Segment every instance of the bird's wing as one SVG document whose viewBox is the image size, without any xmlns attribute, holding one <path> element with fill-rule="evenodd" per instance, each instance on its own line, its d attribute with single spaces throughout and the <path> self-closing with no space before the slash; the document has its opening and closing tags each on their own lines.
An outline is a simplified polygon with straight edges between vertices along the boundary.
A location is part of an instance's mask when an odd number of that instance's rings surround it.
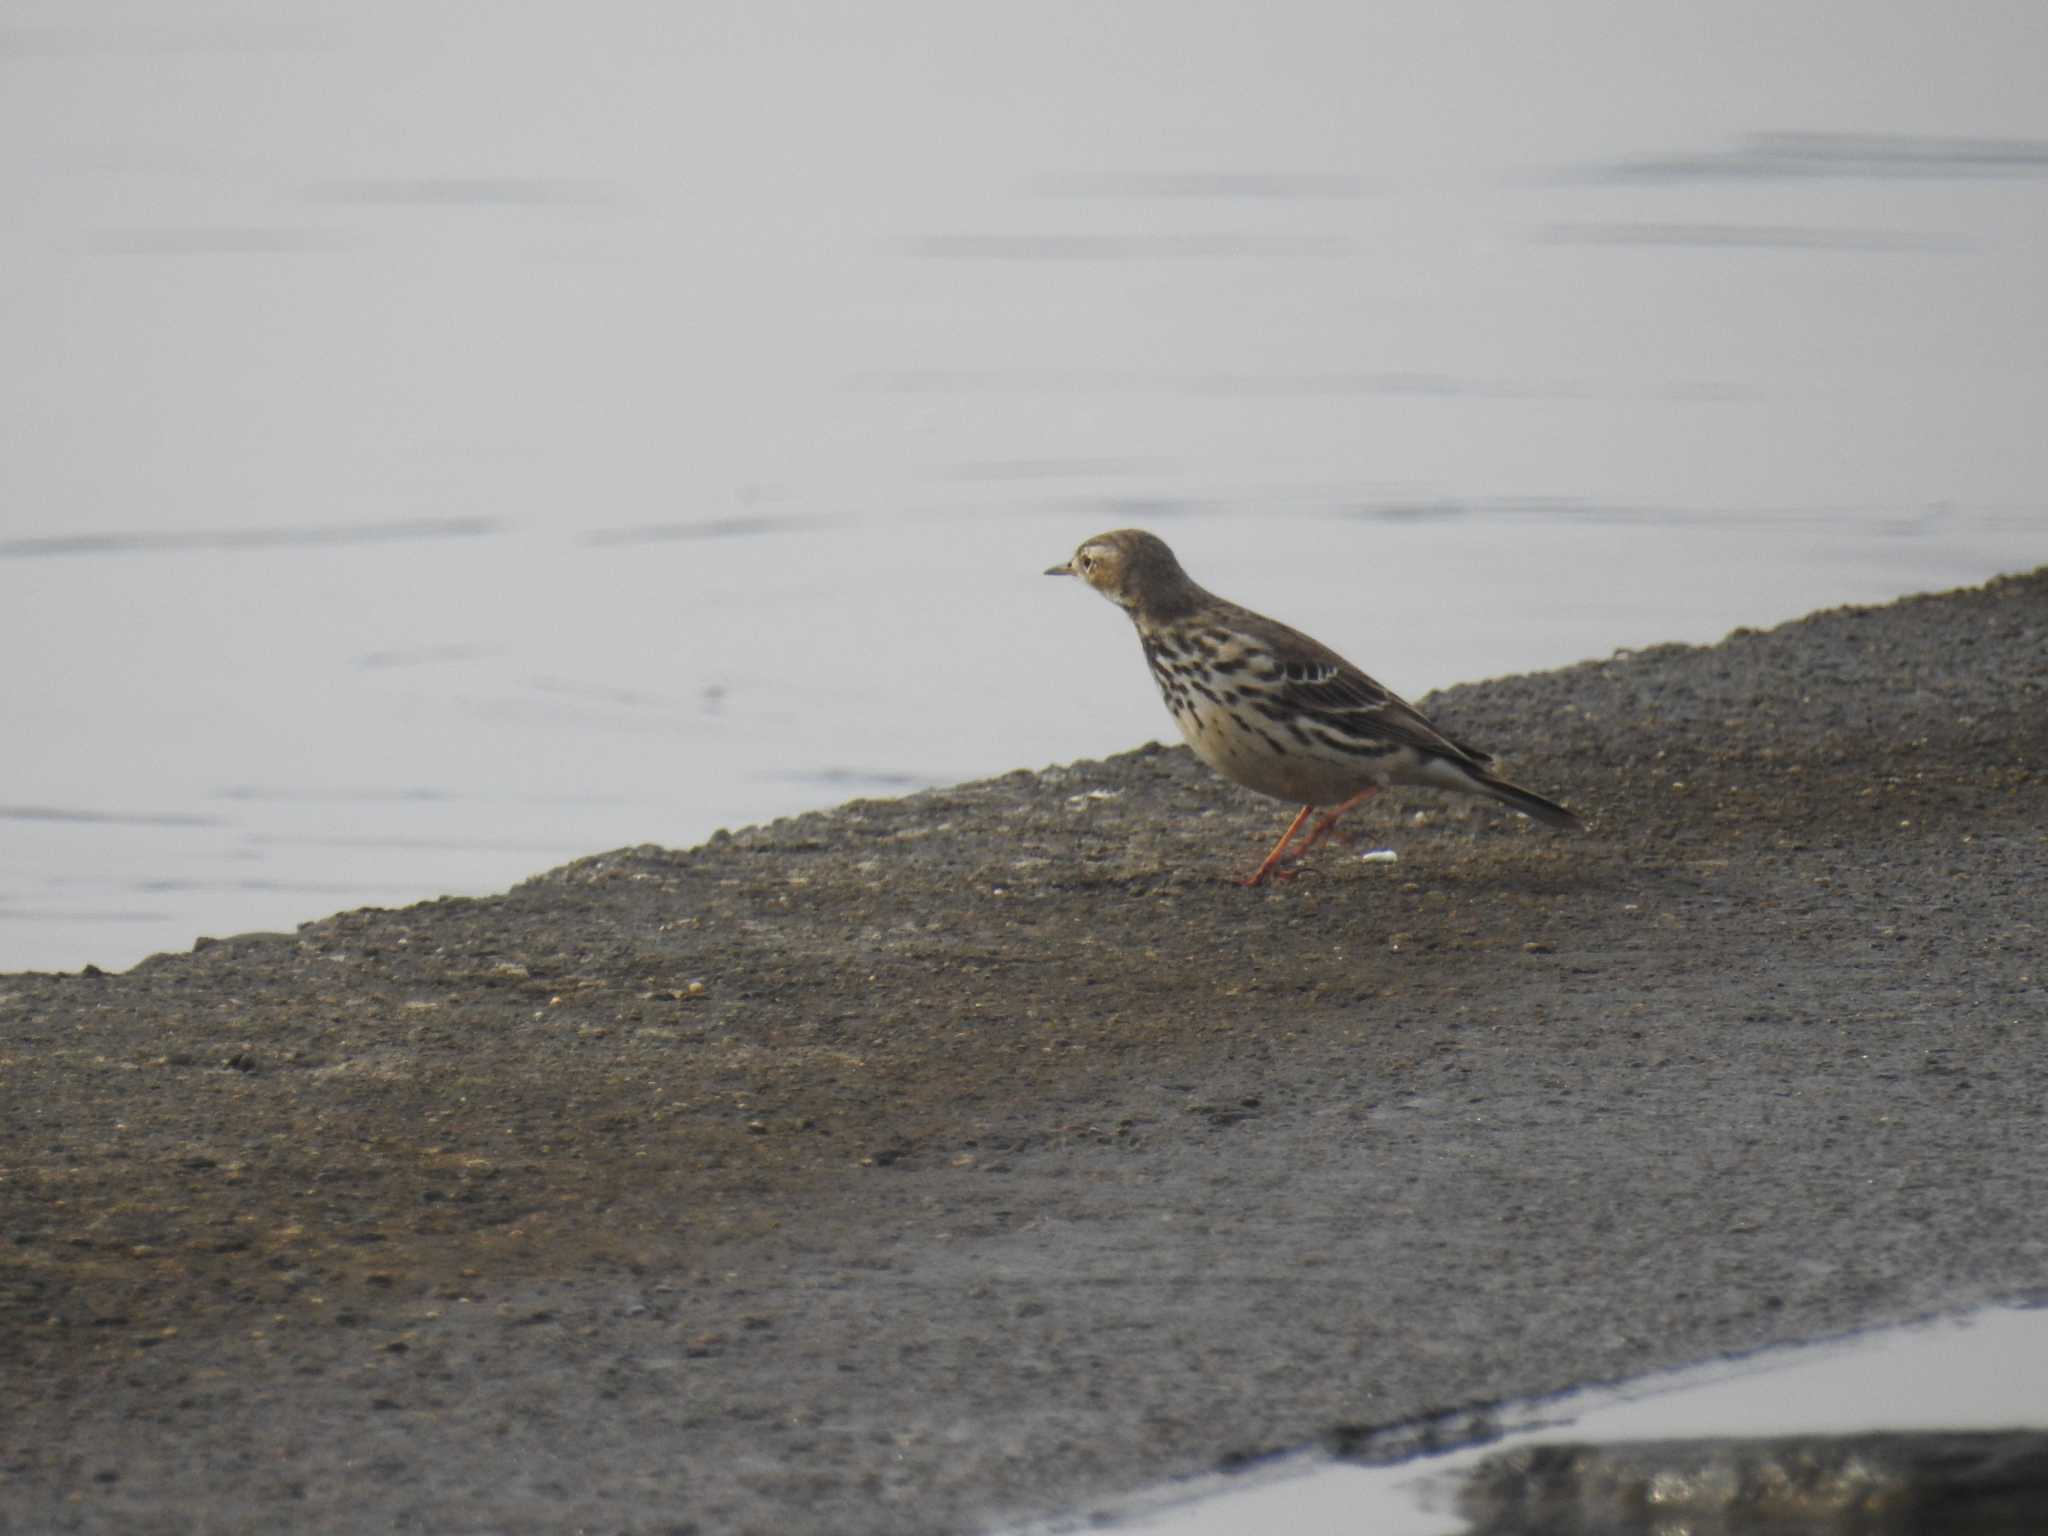
<svg viewBox="0 0 2048 1536">
<path fill-rule="evenodd" d="M 1490 755 L 1443 734 L 1413 706 L 1328 649 L 1302 635 L 1305 644 L 1276 647 L 1274 657 L 1282 672 L 1276 683 L 1280 703 L 1305 713 L 1328 729 L 1364 743 L 1380 742 L 1483 766 L 1491 761 Z"/>
</svg>

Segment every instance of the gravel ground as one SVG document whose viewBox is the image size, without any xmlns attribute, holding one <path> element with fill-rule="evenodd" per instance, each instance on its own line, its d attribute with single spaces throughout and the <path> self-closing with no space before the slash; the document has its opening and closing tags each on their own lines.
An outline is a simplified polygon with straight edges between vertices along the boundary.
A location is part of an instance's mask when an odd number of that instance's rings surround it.
<svg viewBox="0 0 2048 1536">
<path fill-rule="evenodd" d="M 1502 753 L 1514 778 L 1585 812 L 1594 834 L 1559 838 L 1494 809 L 1391 794 L 1355 813 L 1362 846 L 1399 849 L 1391 865 L 1327 849 L 1311 875 L 1258 892 L 1232 885 L 1286 816 L 1163 748 L 773 823 L 681 853 L 643 846 L 577 862 L 494 898 L 352 913 L 101 974 L 0 976 L 0 1531 L 940 1532 L 979 1529 L 1374 1425 L 2047 1289 L 2048 569 L 1987 586 L 1442 693 L 1428 707 L 1452 732 Z"/>
</svg>

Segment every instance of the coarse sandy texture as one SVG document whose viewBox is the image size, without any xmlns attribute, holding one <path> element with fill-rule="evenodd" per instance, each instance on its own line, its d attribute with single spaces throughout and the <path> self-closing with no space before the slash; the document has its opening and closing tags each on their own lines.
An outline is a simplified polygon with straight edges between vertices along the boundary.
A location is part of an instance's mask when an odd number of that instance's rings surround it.
<svg viewBox="0 0 2048 1536">
<path fill-rule="evenodd" d="M 1363 846 L 1397 846 L 1398 865 L 1324 851 L 1313 874 L 1258 892 L 1232 885 L 1286 816 L 1166 749 L 781 821 L 681 853 L 643 847 L 576 862 L 498 897 L 356 913 L 150 960 L 123 975 L 0 977 L 0 1530 L 23 1531 L 921 1532 L 978 1529 L 1343 1431 L 2048 1288 L 2048 955 L 2048 570 L 1975 589 L 1446 692 L 1431 713 L 1594 822 L 1589 838 L 1555 837 L 1494 808 L 1388 795 L 1355 814 Z"/>
</svg>

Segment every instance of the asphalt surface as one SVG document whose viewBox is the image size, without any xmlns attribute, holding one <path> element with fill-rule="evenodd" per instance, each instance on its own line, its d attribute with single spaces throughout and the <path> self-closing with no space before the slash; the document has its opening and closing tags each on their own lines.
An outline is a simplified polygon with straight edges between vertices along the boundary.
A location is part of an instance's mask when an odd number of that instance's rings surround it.
<svg viewBox="0 0 2048 1536">
<path fill-rule="evenodd" d="M 2048 774 L 2048 569 L 1990 586 L 1446 692 L 1426 704 L 1441 724 L 1590 819 L 1590 837 L 1557 837 L 1495 808 L 1388 794 L 1355 814 L 1361 848 L 1394 847 L 1394 864 L 1327 848 L 1304 877 L 1258 892 L 1233 886 L 1287 815 L 1163 748 L 779 822 L 681 852 L 639 847 L 578 862 L 497 897 L 355 913 L 151 959 L 127 973 L 0 978 L 0 1531 L 954 1532 L 1067 1510 L 1164 1479 L 1447 1410 L 2048 1290 Z"/>
</svg>

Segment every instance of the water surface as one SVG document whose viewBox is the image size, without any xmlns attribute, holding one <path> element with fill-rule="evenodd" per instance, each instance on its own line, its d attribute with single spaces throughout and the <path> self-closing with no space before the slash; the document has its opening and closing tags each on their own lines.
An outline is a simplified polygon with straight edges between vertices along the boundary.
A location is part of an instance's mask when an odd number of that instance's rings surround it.
<svg viewBox="0 0 2048 1536">
<path fill-rule="evenodd" d="M 0 8 L 0 464 L 0 722 L 0 968 L 124 966 L 152 951 L 357 905 L 497 889 L 563 859 L 631 842 L 691 843 L 725 823 L 1130 747 L 1168 726 L 1118 616 L 1038 572 L 1094 531 L 1139 523 L 1167 536 L 1199 579 L 1313 631 L 1405 693 L 1979 579 L 2048 559 L 2048 95 L 2048 10 L 1806 6 L 1052 5 L 1009 16 L 942 4 L 481 7 L 285 0 L 256 9 L 19 0 Z"/>
</svg>

